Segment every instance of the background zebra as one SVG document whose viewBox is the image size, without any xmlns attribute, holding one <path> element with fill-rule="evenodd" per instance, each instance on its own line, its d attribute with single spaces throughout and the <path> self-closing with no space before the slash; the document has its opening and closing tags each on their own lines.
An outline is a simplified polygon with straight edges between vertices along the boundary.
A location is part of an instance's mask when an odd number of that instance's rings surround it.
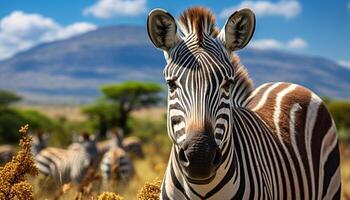
<svg viewBox="0 0 350 200">
<path fill-rule="evenodd" d="M 12 158 L 15 154 L 15 148 L 13 146 L 9 145 L 0 145 L 0 166 L 1 166 L 10 161 L 11 161 Z"/>
<path fill-rule="evenodd" d="M 304 87 L 288 83 L 267 83 L 253 91 L 252 82 L 239 59 L 233 52 L 246 46 L 254 33 L 255 25 L 255 15 L 250 9 L 243 9 L 233 12 L 220 32 L 215 26 L 215 17 L 206 9 L 198 7 L 186 10 L 179 18 L 179 32 L 174 18 L 165 10 L 155 9 L 148 16 L 147 25 L 149 37 L 155 46 L 163 50 L 167 63 L 164 70 L 164 75 L 169 87 L 168 98 L 168 132 L 173 145 L 167 169 L 161 190 L 161 199 L 334 199 L 340 199 L 340 182 L 338 140 L 333 120 L 319 97 Z"/>
<path fill-rule="evenodd" d="M 37 167 L 41 173 L 48 176 L 52 176 L 56 182 L 62 183 L 71 182 L 78 183 L 81 181 L 89 167 L 93 167 L 96 163 L 96 158 L 97 154 L 95 137 L 84 133 L 79 138 L 79 148 L 75 149 L 68 149 L 68 150 L 57 148 L 49 147 L 42 150 L 39 153 L 35 158 Z"/>
<path fill-rule="evenodd" d="M 48 135 L 45 133 L 40 132 L 32 134 L 32 152 L 33 156 L 35 156 L 43 149 L 47 147 L 47 145 Z"/>
<path fill-rule="evenodd" d="M 118 147 L 114 147 L 105 153 L 100 164 L 100 168 L 102 175 L 103 180 L 105 183 L 111 180 L 115 180 L 119 181 L 124 184 L 127 184 L 133 176 L 134 174 L 134 169 L 132 161 L 129 159 L 128 155 L 124 150 L 123 148 Z"/>
<path fill-rule="evenodd" d="M 144 158 L 144 153 L 142 148 L 142 144 L 141 140 L 137 137 L 133 136 L 131 136 L 123 139 L 122 145 L 124 149 L 128 154 L 131 158 Z"/>
<path fill-rule="evenodd" d="M 107 135 L 110 139 L 97 143 L 98 151 L 100 153 L 104 152 L 100 165 L 100 169 L 102 174 L 102 176 L 104 183 L 107 183 L 108 181 L 115 180 L 122 182 L 123 184 L 127 184 L 134 174 L 134 169 L 133 164 L 128 155 L 124 149 L 123 142 L 123 135 L 120 129 L 116 128 L 108 131 Z"/>
<path fill-rule="evenodd" d="M 107 136 L 109 139 L 97 142 L 97 148 L 98 154 L 102 156 L 103 155 L 108 151 L 111 149 L 118 147 L 118 148 L 122 148 L 128 153 L 129 157 L 134 158 L 143 158 L 144 154 L 142 148 L 142 143 L 140 139 L 138 137 L 132 136 L 124 138 L 123 135 L 122 130 L 118 128 L 117 128 L 110 130 L 107 132 Z"/>
<path fill-rule="evenodd" d="M 123 137 L 120 129 L 116 128 L 113 129 L 108 131 L 107 134 L 107 140 L 105 140 L 97 142 L 97 150 L 99 155 L 102 156 L 108 151 L 116 147 L 122 147 L 122 145 Z"/>
</svg>

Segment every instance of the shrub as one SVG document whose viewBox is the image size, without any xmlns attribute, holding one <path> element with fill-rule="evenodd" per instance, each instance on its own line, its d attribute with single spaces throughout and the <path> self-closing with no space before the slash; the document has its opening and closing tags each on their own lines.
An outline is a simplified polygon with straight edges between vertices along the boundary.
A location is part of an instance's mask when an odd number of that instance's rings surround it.
<svg viewBox="0 0 350 200">
<path fill-rule="evenodd" d="M 20 137 L 18 133 L 18 127 L 19 127 L 26 122 L 25 118 L 21 115 L 21 113 L 16 110 L 8 108 L 0 108 L 0 143 L 10 143 L 12 144 L 17 143 Z"/>
<path fill-rule="evenodd" d="M 344 101 L 330 101 L 327 106 L 329 110 L 332 115 L 334 120 L 336 123 L 338 129 L 343 128 L 350 129 L 350 102 Z"/>
</svg>

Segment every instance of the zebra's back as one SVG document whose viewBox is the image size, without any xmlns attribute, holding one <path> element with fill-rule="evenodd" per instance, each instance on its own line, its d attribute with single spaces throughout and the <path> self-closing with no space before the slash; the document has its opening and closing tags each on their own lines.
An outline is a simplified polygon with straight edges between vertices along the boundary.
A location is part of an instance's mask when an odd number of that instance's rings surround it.
<svg viewBox="0 0 350 200">
<path fill-rule="evenodd" d="M 130 137 L 126 137 L 123 141 L 123 146 L 126 152 L 132 157 L 143 158 L 144 156 L 143 150 L 142 147 L 142 143 L 140 139 L 136 137 L 132 136 Z"/>
<path fill-rule="evenodd" d="M 102 156 L 101 157 L 108 151 L 113 147 L 112 143 L 113 142 L 109 139 L 101 141 L 100 141 L 96 143 L 98 155 Z"/>
<path fill-rule="evenodd" d="M 285 160 L 286 164 L 281 166 L 281 174 L 287 174 L 285 181 L 285 192 L 289 192 L 289 199 L 293 194 L 298 200 L 301 196 L 305 199 L 339 199 L 340 191 L 340 162 L 337 135 L 335 125 L 326 107 L 320 98 L 311 91 L 301 86 L 295 84 L 279 82 L 280 83 L 268 83 L 261 86 L 254 91 L 251 97 L 248 107 L 268 126 L 278 145 L 281 154 L 275 154 L 276 160 Z"/>
<path fill-rule="evenodd" d="M 77 183 L 81 181 L 84 176 L 86 171 L 89 166 L 84 156 L 80 154 L 79 150 L 68 150 L 51 147 L 42 150 L 35 158 L 37 167 L 40 172 L 47 176 L 53 177 L 56 182 L 61 183 L 65 183 L 71 181 Z"/>
</svg>

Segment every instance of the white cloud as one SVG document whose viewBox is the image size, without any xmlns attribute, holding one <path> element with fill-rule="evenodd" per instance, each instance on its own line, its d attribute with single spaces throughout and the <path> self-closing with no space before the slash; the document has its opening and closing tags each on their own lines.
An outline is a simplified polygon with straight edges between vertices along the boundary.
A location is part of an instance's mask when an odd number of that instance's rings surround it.
<svg viewBox="0 0 350 200">
<path fill-rule="evenodd" d="M 98 0 L 95 4 L 85 9 L 83 12 L 84 15 L 91 15 L 98 18 L 105 18 L 103 19 L 119 16 L 136 16 L 145 12 L 146 12 L 147 8 L 147 4 L 146 0 Z"/>
<path fill-rule="evenodd" d="M 251 48 L 260 49 L 277 49 L 282 48 L 283 44 L 281 42 L 274 39 L 262 39 L 258 40 L 251 41 L 249 46 L 253 47 Z"/>
<path fill-rule="evenodd" d="M 45 42 L 68 38 L 73 36 L 79 34 L 96 29 L 96 27 L 94 24 L 83 22 L 78 22 L 67 26 L 63 26 L 59 24 L 52 19 L 38 14 L 33 14 L 25 13 L 21 11 L 14 11 L 7 16 L 6 16 L 0 20 L 0 59 L 4 59 L 10 57 L 16 53 L 30 48 L 40 43 Z"/>
<path fill-rule="evenodd" d="M 350 60 L 342 60 L 338 61 L 338 63 L 339 65 L 348 69 L 350 69 Z"/>
<path fill-rule="evenodd" d="M 295 38 L 289 41 L 288 42 L 286 46 L 289 48 L 295 49 L 299 49 L 306 48 L 308 45 L 305 40 L 304 40 L 301 38 Z"/>
<path fill-rule="evenodd" d="M 262 0 L 264 1 L 251 1 L 247 0 L 249 1 L 244 1 L 239 4 L 239 5 L 228 8 L 221 11 L 220 16 L 220 17 L 225 18 L 229 17 L 233 12 L 240 8 L 246 7 L 250 8 L 254 11 L 257 16 L 282 16 L 288 19 L 296 16 L 301 12 L 302 8 L 302 7 L 298 1 L 294 0 L 284 0 L 277 2 L 273 2 Z"/>
<path fill-rule="evenodd" d="M 306 41 L 300 38 L 295 38 L 285 42 L 279 41 L 275 39 L 261 39 L 250 42 L 249 46 L 255 49 L 302 49 L 307 47 L 308 45 Z"/>
</svg>

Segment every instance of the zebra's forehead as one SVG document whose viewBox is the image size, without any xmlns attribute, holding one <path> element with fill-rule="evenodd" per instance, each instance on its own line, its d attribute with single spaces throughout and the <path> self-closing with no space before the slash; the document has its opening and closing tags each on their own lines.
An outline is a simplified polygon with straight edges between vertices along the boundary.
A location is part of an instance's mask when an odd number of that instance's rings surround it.
<svg viewBox="0 0 350 200">
<path fill-rule="evenodd" d="M 188 45 L 184 42 L 177 47 L 175 52 L 172 52 L 171 56 L 164 70 L 165 79 L 172 79 L 181 77 L 186 76 L 194 76 L 200 74 L 205 77 L 208 78 L 215 76 L 216 79 L 222 79 L 225 77 L 234 77 L 234 68 L 227 56 L 220 46 L 216 45 L 213 39 L 211 46 L 208 46 L 208 43 L 204 45 L 198 46 L 200 45 L 192 46 Z M 187 47 L 190 46 L 190 48 Z"/>
</svg>

